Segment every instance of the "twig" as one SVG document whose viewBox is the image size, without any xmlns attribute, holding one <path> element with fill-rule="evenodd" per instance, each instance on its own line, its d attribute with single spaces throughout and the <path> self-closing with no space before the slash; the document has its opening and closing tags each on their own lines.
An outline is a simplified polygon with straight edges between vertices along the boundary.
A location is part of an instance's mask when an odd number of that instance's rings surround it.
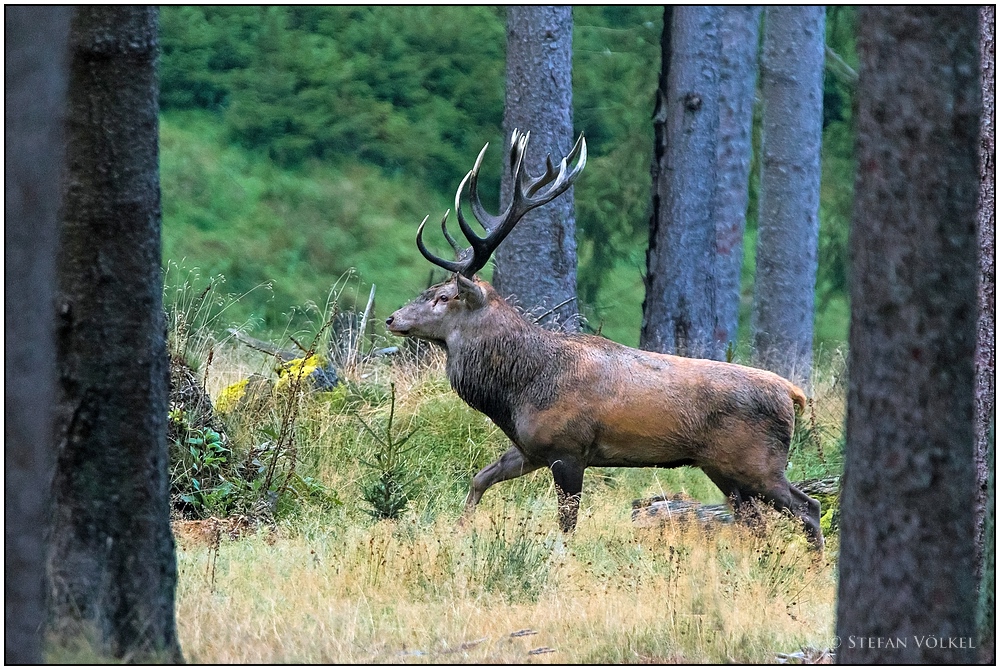
<svg viewBox="0 0 1000 670">
<path fill-rule="evenodd" d="M 833 63 L 836 67 L 830 67 L 831 70 L 837 74 L 848 84 L 855 85 L 859 78 L 857 72 L 840 56 L 828 46 L 825 46 L 825 54 L 829 62 Z"/>
<path fill-rule="evenodd" d="M 346 367 L 354 367 L 357 360 L 358 351 L 360 348 L 362 339 L 365 332 L 367 323 L 373 304 L 376 290 L 376 286 L 373 284 L 370 291 L 368 302 L 359 325 L 359 331 L 355 340 L 354 346 L 351 351 Z"/>
<path fill-rule="evenodd" d="M 534 318 L 534 323 L 539 323 L 543 319 L 551 314 L 555 312 L 562 307 L 576 300 L 576 296 L 573 296 L 560 303 L 550 309 L 539 316 Z"/>
<path fill-rule="evenodd" d="M 261 340 L 256 339 L 244 334 L 235 328 L 230 328 L 226 331 L 231 334 L 236 340 L 250 348 L 275 357 L 285 362 L 292 360 L 299 357 L 298 352 L 284 350 Z"/>
</svg>

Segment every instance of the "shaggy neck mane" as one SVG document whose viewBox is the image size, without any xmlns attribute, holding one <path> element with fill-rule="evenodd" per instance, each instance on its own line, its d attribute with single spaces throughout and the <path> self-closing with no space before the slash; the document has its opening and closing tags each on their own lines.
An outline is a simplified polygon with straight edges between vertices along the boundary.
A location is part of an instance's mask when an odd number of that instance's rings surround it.
<svg viewBox="0 0 1000 670">
<path fill-rule="evenodd" d="M 549 407 L 555 396 L 557 382 L 555 361 L 559 356 L 559 336 L 525 320 L 518 311 L 494 294 L 490 299 L 492 304 L 482 310 L 483 318 L 465 330 L 458 342 L 448 342 L 447 369 L 449 380 L 456 393 L 471 406 L 487 415 L 510 437 L 514 434 L 515 408 L 527 402 L 539 408 Z"/>
</svg>

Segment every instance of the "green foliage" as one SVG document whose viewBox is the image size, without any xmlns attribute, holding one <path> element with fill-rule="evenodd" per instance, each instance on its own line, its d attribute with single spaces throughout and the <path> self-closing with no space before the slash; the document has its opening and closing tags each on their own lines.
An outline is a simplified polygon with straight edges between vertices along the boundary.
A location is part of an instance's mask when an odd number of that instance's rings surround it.
<svg viewBox="0 0 1000 670">
<path fill-rule="evenodd" d="M 301 328 L 303 317 L 287 308 L 320 299 L 350 269 L 379 287 L 378 313 L 383 316 L 412 297 L 434 277 L 413 246 L 414 226 L 427 214 L 437 217 L 452 204 L 455 186 L 485 142 L 500 143 L 504 95 L 504 9 L 466 6 L 392 7 L 191 7 L 167 6 L 161 12 L 161 170 L 164 198 L 164 258 L 196 265 L 210 275 L 225 276 L 230 292 L 251 295 L 234 310 L 236 319 L 256 318 L 268 332 Z M 662 8 L 653 6 L 579 6 L 574 8 L 574 124 L 587 136 L 591 154 L 588 168 L 575 190 L 581 307 L 592 329 L 623 343 L 636 344 L 640 322 L 649 207 L 653 96 L 660 63 Z M 816 332 L 816 346 L 846 340 L 846 282 L 847 240 L 853 195 L 853 86 L 828 72 L 824 84 L 825 117 Z M 851 67 L 857 65 L 853 34 L 854 8 L 830 7 L 827 11 L 827 42 Z M 752 178 L 748 221 L 741 342 L 745 342 L 753 278 L 756 184 Z M 495 208 L 502 163 L 495 149 L 482 167 L 483 201 Z"/>
<path fill-rule="evenodd" d="M 395 384 L 391 388 L 389 414 L 383 436 L 378 433 L 355 412 L 355 415 L 367 433 L 375 441 L 368 460 L 362 459 L 362 463 L 375 471 L 376 477 L 362 487 L 362 497 L 369 507 L 365 511 L 375 519 L 396 519 L 400 517 L 409 502 L 413 480 L 406 462 L 401 456 L 409 450 L 402 447 L 416 431 L 415 429 L 401 438 L 394 437 L 392 427 L 395 410 Z"/>
<path fill-rule="evenodd" d="M 165 110 L 198 108 L 222 111 L 229 137 L 247 148 L 261 149 L 280 166 L 296 166 L 308 158 L 335 159 L 349 157 L 393 171 L 401 170 L 446 190 L 468 167 L 468 157 L 498 133 L 502 117 L 504 52 L 502 13 L 487 7 L 299 7 L 165 7 L 162 12 L 163 56 L 162 105 Z M 491 180 L 500 174 L 497 166 L 484 170 Z"/>
<path fill-rule="evenodd" d="M 232 401 L 224 421 L 214 413 L 204 389 L 218 345 L 213 334 L 224 314 L 240 301 L 236 298 L 220 296 L 216 290 L 223 280 L 215 276 L 203 281 L 197 271 L 182 272 L 176 265 L 169 265 L 163 303 L 167 306 L 168 346 L 171 353 L 171 407 L 168 418 L 171 496 L 174 509 L 187 516 L 202 518 L 240 514 L 253 518 L 271 518 L 295 509 L 303 501 L 322 507 L 341 504 L 335 493 L 314 478 L 297 473 L 294 443 L 295 413 L 289 411 L 300 385 L 293 380 L 277 393 L 257 392 L 253 402 L 243 403 Z M 191 374 L 196 370 L 204 371 L 198 380 Z M 222 397 L 232 392 L 232 386 L 223 389 Z"/>
<path fill-rule="evenodd" d="M 168 419 L 174 426 L 173 433 L 177 435 L 170 446 L 170 470 L 171 494 L 190 507 L 196 516 L 203 518 L 215 515 L 224 516 L 229 512 L 229 499 L 233 493 L 233 484 L 225 476 L 231 453 L 224 436 L 207 426 L 193 426 L 185 410 L 175 409 L 170 412 Z"/>
</svg>

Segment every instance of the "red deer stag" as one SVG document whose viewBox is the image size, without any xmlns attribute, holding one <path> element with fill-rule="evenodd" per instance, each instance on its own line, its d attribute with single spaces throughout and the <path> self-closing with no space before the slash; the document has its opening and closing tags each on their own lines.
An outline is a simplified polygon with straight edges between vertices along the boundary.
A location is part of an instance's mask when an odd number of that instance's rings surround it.
<svg viewBox="0 0 1000 670">
<path fill-rule="evenodd" d="M 551 332 L 527 320 L 486 282 L 474 276 L 525 213 L 550 201 L 568 189 L 586 165 L 586 145 L 582 136 L 556 171 L 550 160 L 542 177 L 528 176 L 523 164 L 528 135 L 513 132 L 510 156 L 513 190 L 512 201 L 499 217 L 488 214 L 480 201 L 476 184 L 486 146 L 460 185 L 454 201 L 458 223 L 471 246 L 463 251 L 446 229 L 447 212 L 440 225 L 458 260 L 448 261 L 429 252 L 422 239 L 427 216 L 417 230 L 416 243 L 424 258 L 454 274 L 452 278 L 429 288 L 386 320 L 387 329 L 396 335 L 423 339 L 443 346 L 447 353 L 447 373 L 453 390 L 472 407 L 488 415 L 514 445 L 474 477 L 463 518 L 471 514 L 485 491 L 494 484 L 549 466 L 558 491 L 560 528 L 568 533 L 575 528 L 585 467 L 700 467 L 731 501 L 739 518 L 746 520 L 755 513 L 747 504 L 754 496 L 800 518 L 814 547 L 823 549 L 819 503 L 786 481 L 785 472 L 796 412 L 800 414 L 807 399 L 799 388 L 772 372 L 717 361 L 686 358 L 638 350 L 596 336 Z M 467 182 L 473 213 L 488 235 L 480 238 L 463 216 L 460 200 Z"/>
</svg>

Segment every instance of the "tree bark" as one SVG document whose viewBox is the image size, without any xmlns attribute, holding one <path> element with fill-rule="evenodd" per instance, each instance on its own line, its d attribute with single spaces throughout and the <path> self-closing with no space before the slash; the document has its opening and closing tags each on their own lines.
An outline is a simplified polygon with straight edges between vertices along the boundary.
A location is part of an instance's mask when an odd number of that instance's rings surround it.
<svg viewBox="0 0 1000 670">
<path fill-rule="evenodd" d="M 751 140 L 753 109 L 756 87 L 761 10 L 760 6 L 725 6 L 723 10 L 721 29 L 721 49 L 719 93 L 720 118 L 717 151 L 717 185 L 714 205 L 716 228 L 716 311 L 714 335 L 715 349 L 713 358 L 724 359 L 727 351 L 737 341 L 741 292 L 741 276 L 746 215 L 749 197 L 749 179 L 751 163 Z"/>
<path fill-rule="evenodd" d="M 837 610 L 840 663 L 974 663 L 975 621 L 973 400 L 976 315 L 976 220 L 979 117 L 978 10 L 974 7 L 866 7 L 859 10 L 858 167 L 852 236 L 851 317 L 846 461 L 842 495 L 840 573 Z M 905 646 L 886 644 L 903 639 Z"/>
<path fill-rule="evenodd" d="M 646 290 L 640 346 L 648 350 L 691 356 L 711 357 L 716 354 L 714 340 L 716 305 L 715 268 L 716 232 L 712 209 L 715 195 L 719 113 L 720 7 L 673 7 L 671 16 L 665 15 L 663 44 L 664 62 L 654 119 L 656 142 L 653 171 L 653 209 L 647 258 Z"/>
<path fill-rule="evenodd" d="M 995 37 L 995 6 L 980 7 L 980 67 L 982 83 L 983 105 L 980 128 L 979 166 L 980 186 L 977 223 L 979 271 L 977 288 L 979 313 L 976 354 L 976 459 L 979 485 L 977 489 L 977 556 L 981 557 L 983 537 L 983 520 L 986 507 L 986 491 L 990 465 L 987 455 L 991 424 L 995 411 L 995 342 L 996 338 L 995 315 L 995 179 Z"/>
<path fill-rule="evenodd" d="M 572 8 L 568 6 L 509 6 L 507 10 L 507 54 L 506 91 L 503 127 L 506 136 L 504 159 L 509 155 L 511 134 L 514 129 L 532 133 L 524 165 L 532 176 L 544 174 L 546 154 L 556 162 L 570 152 L 574 143 L 572 112 Z M 528 213 L 495 252 L 494 286 L 506 297 L 513 296 L 516 303 L 528 313 L 540 316 L 554 309 L 541 323 L 574 331 L 579 328 L 576 292 L 576 248 L 573 191 L 571 187 L 566 193 L 550 203 Z M 502 182 L 501 203 L 509 202 L 513 193 L 508 169 Z"/>
<path fill-rule="evenodd" d="M 53 456 L 51 441 L 56 378 L 54 317 L 58 216 L 64 116 L 67 81 L 67 41 L 71 8 L 20 6 L 5 10 L 5 195 L 5 509 L 5 664 L 41 664 L 41 631 L 44 619 L 45 522 L 48 516 Z"/>
<path fill-rule="evenodd" d="M 808 382 L 811 371 L 815 287 L 817 266 L 824 53 L 824 6 L 777 6 L 766 8 L 761 63 L 761 95 L 763 100 L 759 212 L 753 318 L 755 356 L 758 363 L 798 383 Z"/>
<path fill-rule="evenodd" d="M 990 498 L 991 471 L 994 467 L 990 447 L 995 434 L 995 348 L 996 336 L 995 313 L 995 210 L 995 62 L 995 5 L 980 7 L 980 67 L 983 101 L 980 129 L 979 163 L 980 185 L 977 224 L 978 248 L 978 322 L 975 365 L 976 373 L 975 405 L 976 415 L 976 467 L 977 473 L 976 504 L 976 556 L 977 582 L 980 586 L 980 614 L 985 617 L 980 623 L 980 662 L 994 664 L 995 658 L 995 541 L 993 534 L 995 527 L 995 510 Z"/>
<path fill-rule="evenodd" d="M 157 11 L 156 7 L 88 6 L 77 9 L 70 30 L 71 54 L 62 237 L 58 260 L 58 320 L 57 329 L 59 416 L 49 563 L 50 623 L 57 637 L 66 643 L 82 636 L 101 652 L 129 661 L 181 661 L 174 620 L 176 568 L 169 516 L 166 432 L 168 373 L 162 294 L 158 158 Z"/>
</svg>

